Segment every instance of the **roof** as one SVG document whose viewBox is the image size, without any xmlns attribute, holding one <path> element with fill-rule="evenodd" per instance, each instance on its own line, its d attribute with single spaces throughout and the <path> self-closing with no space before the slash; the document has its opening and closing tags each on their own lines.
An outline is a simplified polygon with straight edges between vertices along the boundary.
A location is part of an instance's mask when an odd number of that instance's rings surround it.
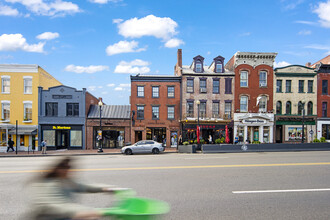
<svg viewBox="0 0 330 220">
<path fill-rule="evenodd" d="M 321 64 L 319 63 L 326 64 L 330 64 L 330 55 L 329 55 L 324 58 L 311 65 L 312 68 L 315 68 L 317 64 Z"/>
<path fill-rule="evenodd" d="M 182 68 L 182 74 L 194 74 L 199 75 L 203 74 L 202 75 L 206 74 L 219 75 L 231 75 L 235 73 L 233 72 L 228 71 L 230 70 L 224 69 L 226 70 L 222 73 L 218 73 L 214 72 L 214 68 L 213 68 L 210 66 L 202 66 L 204 67 L 204 71 L 201 73 L 196 73 L 191 66 L 183 65 Z"/>
<path fill-rule="evenodd" d="M 142 75 L 138 74 L 134 76 L 130 75 L 131 81 L 158 81 L 175 82 L 179 82 L 181 81 L 181 77 L 180 76 L 166 75 Z"/>
<path fill-rule="evenodd" d="M 102 107 L 101 116 L 102 118 L 113 119 L 130 119 L 130 105 L 103 105 Z M 94 118 L 100 118 L 100 107 L 97 105 L 91 105 L 89 111 L 87 118 L 93 119 Z"/>
</svg>

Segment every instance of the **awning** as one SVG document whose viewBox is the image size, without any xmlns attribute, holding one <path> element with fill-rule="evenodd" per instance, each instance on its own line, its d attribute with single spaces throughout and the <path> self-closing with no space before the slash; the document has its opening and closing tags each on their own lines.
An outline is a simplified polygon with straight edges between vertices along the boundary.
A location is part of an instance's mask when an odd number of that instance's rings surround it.
<svg viewBox="0 0 330 220">
<path fill-rule="evenodd" d="M 22 127 L 18 127 L 17 132 L 18 135 L 36 135 L 37 133 L 37 129 L 34 127 L 27 127 L 29 128 Z M 9 130 L 9 134 L 14 135 L 16 134 L 16 128 L 12 128 L 14 129 Z"/>
</svg>

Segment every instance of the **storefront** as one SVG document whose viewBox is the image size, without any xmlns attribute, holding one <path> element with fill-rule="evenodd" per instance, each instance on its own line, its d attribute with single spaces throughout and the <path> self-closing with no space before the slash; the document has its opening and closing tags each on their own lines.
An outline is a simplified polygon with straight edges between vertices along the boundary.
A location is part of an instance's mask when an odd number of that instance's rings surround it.
<svg viewBox="0 0 330 220">
<path fill-rule="evenodd" d="M 319 118 L 317 122 L 317 137 L 319 140 L 322 136 L 323 137 L 329 142 L 330 142 L 330 121 L 329 119 L 325 119 L 323 120 Z"/>
<path fill-rule="evenodd" d="M 47 140 L 47 148 L 52 149 L 58 150 L 59 149 L 82 149 L 83 147 L 83 136 L 84 126 L 82 125 L 41 125 L 41 130 L 42 140 Z"/>
<path fill-rule="evenodd" d="M 117 127 L 105 126 L 103 127 L 102 128 L 102 147 L 105 148 L 114 148 L 123 147 L 125 142 L 126 142 L 125 137 L 125 127 Z M 98 132 L 100 129 L 100 128 L 96 126 L 97 127 L 93 127 L 93 135 L 94 145 L 93 143 L 94 149 L 95 149 L 99 147 Z"/>
<path fill-rule="evenodd" d="M 302 130 L 303 120 L 301 116 L 284 116 L 276 115 L 275 118 L 276 129 L 275 132 L 275 139 L 276 143 L 293 143 L 298 142 L 298 143 L 302 142 L 302 138 L 303 134 Z M 304 118 L 304 134 L 305 142 L 312 142 L 314 138 L 316 135 L 316 125 L 315 121 L 316 117 L 314 116 L 307 116 L 305 117 Z"/>
<path fill-rule="evenodd" d="M 274 114 L 268 113 L 234 113 L 234 136 L 238 138 L 239 142 L 245 141 L 251 143 L 273 143 L 273 134 L 274 118 Z"/>
</svg>

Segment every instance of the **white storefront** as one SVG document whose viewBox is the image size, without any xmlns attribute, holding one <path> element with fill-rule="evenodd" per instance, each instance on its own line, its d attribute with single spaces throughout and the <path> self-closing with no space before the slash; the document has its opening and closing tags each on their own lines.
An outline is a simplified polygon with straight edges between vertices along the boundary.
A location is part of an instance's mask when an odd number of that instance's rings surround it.
<svg viewBox="0 0 330 220">
<path fill-rule="evenodd" d="M 251 143 L 255 142 L 266 143 L 273 143 L 273 134 L 274 118 L 274 114 L 270 113 L 234 113 L 234 138 L 237 136 L 240 142 L 243 141 L 247 141 Z"/>
<path fill-rule="evenodd" d="M 317 138 L 320 139 L 321 137 L 325 137 L 328 143 L 329 141 L 330 143 L 330 120 L 328 119 L 326 119 L 318 118 L 317 123 Z"/>
</svg>

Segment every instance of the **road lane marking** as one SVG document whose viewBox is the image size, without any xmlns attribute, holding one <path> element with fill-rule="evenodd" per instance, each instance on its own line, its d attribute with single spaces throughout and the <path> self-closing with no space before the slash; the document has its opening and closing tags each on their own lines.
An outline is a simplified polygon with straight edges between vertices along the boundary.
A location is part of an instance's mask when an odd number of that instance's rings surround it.
<svg viewBox="0 0 330 220">
<path fill-rule="evenodd" d="M 190 160 L 195 160 L 193 159 L 198 160 L 214 159 L 226 159 L 230 157 L 212 157 L 202 158 L 198 157 L 194 158 L 192 157 L 190 158 L 185 158 L 183 159 Z"/>
<path fill-rule="evenodd" d="M 278 193 L 295 192 L 315 192 L 326 191 L 330 191 L 330 188 L 326 188 L 322 189 L 297 189 L 281 190 L 265 190 L 249 191 L 232 191 L 232 193 L 237 194 L 247 194 L 264 193 Z"/>
<path fill-rule="evenodd" d="M 138 167 L 116 168 L 93 168 L 77 169 L 73 169 L 70 171 L 77 172 L 100 171 L 120 171 L 141 170 L 155 170 L 176 169 L 193 169 L 214 168 L 239 168 L 260 167 L 275 167 L 296 166 L 315 166 L 330 165 L 330 162 L 321 162 L 317 163 L 294 163 L 272 164 L 258 164 L 226 165 L 210 165 L 188 166 L 177 166 L 155 167 Z M 0 171 L 0 174 L 21 173 L 31 173 L 46 172 L 49 170 L 15 170 L 13 171 Z"/>
</svg>

